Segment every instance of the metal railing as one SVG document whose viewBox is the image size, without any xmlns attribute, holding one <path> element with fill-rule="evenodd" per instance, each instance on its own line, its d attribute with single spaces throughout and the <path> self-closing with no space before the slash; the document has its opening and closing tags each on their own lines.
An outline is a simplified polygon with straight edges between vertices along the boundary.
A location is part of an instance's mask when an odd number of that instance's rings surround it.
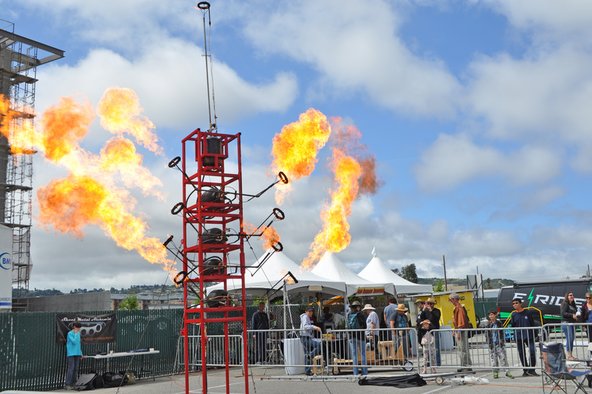
<svg viewBox="0 0 592 394">
<path fill-rule="evenodd" d="M 208 335 L 206 349 L 206 366 L 219 367 L 225 366 L 225 339 L 224 335 Z M 188 357 L 188 362 L 191 370 L 198 370 L 203 367 L 201 345 L 201 335 L 190 335 L 188 338 L 190 351 Z M 242 335 L 229 335 L 228 341 L 229 361 L 229 366 L 243 366 L 243 354 Z M 177 355 L 176 364 L 183 370 L 184 364 L 183 337 L 179 336 L 177 344 Z"/>
<path fill-rule="evenodd" d="M 306 359 L 299 329 L 248 330 L 248 362 L 252 367 L 277 368 L 276 374 L 301 375 L 308 365 L 315 374 L 353 374 L 354 367 L 373 373 L 379 371 L 405 373 L 409 370 L 424 372 L 445 372 L 467 367 L 486 373 L 493 371 L 504 373 L 508 370 L 516 376 L 532 368 L 542 374 L 544 366 L 539 347 L 541 342 L 561 342 L 576 360 L 590 360 L 591 354 L 592 324 L 580 323 L 576 324 L 547 324 L 541 327 L 488 329 L 484 328 L 457 330 L 444 327 L 430 332 L 434 342 L 422 345 L 419 341 L 421 336 L 415 328 L 398 329 L 394 334 L 391 329 L 377 329 L 371 336 L 364 330 L 331 330 L 313 339 L 319 344 L 317 352 Z M 52 390 L 63 386 L 65 371 L 65 356 L 64 345 L 55 341 L 56 313 L 0 313 L 0 390 Z M 117 343 L 83 345 L 83 353 L 88 354 L 144 348 L 156 348 L 161 352 L 146 359 L 113 359 L 108 367 L 115 372 L 128 369 L 140 371 L 150 361 L 150 375 L 162 376 L 182 372 L 184 368 L 183 348 L 178 329 L 182 326 L 182 310 L 151 310 L 147 311 L 117 311 Z M 199 335 L 191 335 L 189 361 L 192 370 L 197 370 L 205 366 L 220 367 L 225 365 L 224 336 L 215 331 L 208 336 L 206 360 L 202 360 Z M 231 366 L 242 367 L 245 363 L 241 334 L 234 334 L 229 337 L 229 362 Z M 503 337 L 505 361 L 501 356 L 492 358 L 494 348 L 491 343 L 496 336 Z M 103 368 L 97 360 L 87 359 L 81 363 L 81 374 Z M 572 368 L 587 368 L 586 363 L 573 362 Z M 529 355 L 532 341 L 534 359 Z M 353 351 L 359 356 L 354 364 Z"/>
<path fill-rule="evenodd" d="M 541 327 L 525 328 L 485 328 L 459 329 L 443 328 L 430 331 L 432 341 L 421 345 L 416 328 L 397 329 L 394 335 L 391 329 L 377 329 L 371 337 L 365 330 L 330 330 L 314 339 L 318 345 L 318 351 L 307 359 L 299 335 L 299 330 L 249 330 L 249 364 L 285 368 L 285 373 L 290 375 L 304 373 L 304 368 L 310 365 L 314 374 L 352 374 L 354 367 L 367 369 L 369 373 L 380 371 L 409 371 L 414 370 L 425 373 L 470 369 L 485 372 L 494 371 L 516 375 L 532 370 L 541 373 L 543 367 L 538 343 L 552 341 L 566 343 L 565 324 L 548 324 Z M 592 331 L 592 324 L 572 324 L 574 335 L 573 357 L 582 360 L 590 359 L 588 330 Z M 265 354 L 263 359 L 257 359 L 257 338 L 265 341 Z M 357 349 L 357 360 L 354 364 L 353 349 Z"/>
</svg>

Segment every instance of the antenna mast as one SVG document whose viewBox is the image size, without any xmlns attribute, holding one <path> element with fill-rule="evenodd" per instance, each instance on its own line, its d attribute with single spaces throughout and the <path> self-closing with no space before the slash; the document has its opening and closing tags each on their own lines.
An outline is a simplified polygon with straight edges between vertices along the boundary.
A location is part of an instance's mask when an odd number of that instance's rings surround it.
<svg viewBox="0 0 592 394">
<path fill-rule="evenodd" d="M 207 24 L 211 33 L 211 26 L 210 3 L 206 1 L 202 1 L 197 4 L 197 8 L 202 11 L 203 28 L 204 48 L 205 70 L 206 76 L 207 94 L 208 104 L 209 126 L 210 127 L 208 131 L 213 132 L 217 132 L 217 124 L 216 126 L 217 118 L 215 104 L 214 84 L 213 73 L 213 68 L 211 60 L 211 56 L 208 51 L 208 38 L 206 26 L 206 14 L 207 16 Z M 211 81 L 211 91 L 210 88 L 210 79 Z"/>
</svg>

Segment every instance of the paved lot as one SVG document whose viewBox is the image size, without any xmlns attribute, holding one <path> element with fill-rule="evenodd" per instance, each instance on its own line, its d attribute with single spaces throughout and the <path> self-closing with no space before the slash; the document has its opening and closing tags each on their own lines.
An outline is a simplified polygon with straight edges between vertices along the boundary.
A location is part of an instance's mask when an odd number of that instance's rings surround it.
<svg viewBox="0 0 592 394">
<path fill-rule="evenodd" d="M 275 368 L 254 367 L 250 370 L 249 389 L 250 393 L 263 394 L 307 394 L 322 393 L 357 394 L 361 392 L 368 393 L 393 393 L 394 387 L 367 386 L 361 386 L 349 376 L 345 375 L 321 378 L 300 376 L 286 376 L 283 369 Z M 542 379 L 538 377 L 518 377 L 512 380 L 506 378 L 492 379 L 491 373 L 484 371 L 471 376 L 487 379 L 489 383 L 479 384 L 467 383 L 463 385 L 449 381 L 440 386 L 432 380 L 428 380 L 428 385 L 415 388 L 406 388 L 403 392 L 407 394 L 448 392 L 461 393 L 542 393 Z M 94 392 L 98 394 L 181 394 L 185 392 L 184 375 L 158 378 L 154 381 L 149 379 L 140 381 L 136 384 L 118 388 L 101 389 Z M 208 393 L 225 393 L 225 387 L 224 370 L 213 370 L 208 373 Z M 231 381 L 231 393 L 245 393 L 244 380 L 239 369 L 232 369 L 230 373 Z M 190 385 L 191 393 L 201 393 L 201 373 L 193 373 L 190 379 Z M 398 372 L 391 375 L 379 374 L 370 374 L 369 378 L 381 376 L 394 376 Z M 59 390 L 55 393 L 71 393 L 71 391 Z M 575 392 L 573 386 L 569 392 Z"/>
</svg>

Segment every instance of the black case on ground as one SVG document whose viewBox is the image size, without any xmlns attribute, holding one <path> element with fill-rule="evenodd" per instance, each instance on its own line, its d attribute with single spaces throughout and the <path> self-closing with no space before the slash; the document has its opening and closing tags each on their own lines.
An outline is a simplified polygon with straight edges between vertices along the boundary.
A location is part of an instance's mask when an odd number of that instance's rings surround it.
<svg viewBox="0 0 592 394">
<path fill-rule="evenodd" d="M 87 374 L 81 374 L 74 385 L 74 389 L 79 391 L 88 390 L 93 390 L 96 388 L 103 388 L 103 383 L 102 385 L 103 380 L 101 376 L 94 373 Z"/>
</svg>

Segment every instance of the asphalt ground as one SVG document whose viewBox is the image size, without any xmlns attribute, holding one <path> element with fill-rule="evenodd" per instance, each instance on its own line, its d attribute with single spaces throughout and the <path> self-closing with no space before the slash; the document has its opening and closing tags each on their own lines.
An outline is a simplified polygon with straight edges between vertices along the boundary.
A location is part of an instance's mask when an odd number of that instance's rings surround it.
<svg viewBox="0 0 592 394">
<path fill-rule="evenodd" d="M 388 393 L 392 393 L 397 388 L 366 385 L 360 386 L 351 375 L 345 375 L 318 377 L 307 377 L 303 375 L 285 376 L 283 368 L 251 367 L 249 371 L 249 392 L 257 394 L 303 394 L 324 393 L 331 394 Z M 444 377 L 444 384 L 437 384 L 433 378 L 426 379 L 428 385 L 402 389 L 404 393 L 436 393 L 443 392 L 466 393 L 543 393 L 543 381 L 541 377 L 525 377 L 519 376 L 514 379 L 505 378 L 493 379 L 491 371 L 481 371 L 468 376 L 469 382 L 462 384 L 462 379 L 458 378 Z M 123 386 L 119 388 L 105 388 L 96 390 L 96 394 L 180 394 L 185 393 L 185 378 L 183 374 L 174 376 L 140 380 L 134 385 Z M 226 393 L 225 373 L 223 369 L 208 370 L 208 393 Z M 230 372 L 230 393 L 245 393 L 245 381 L 240 368 L 232 368 Z M 191 373 L 189 387 L 191 393 L 202 393 L 202 377 L 200 372 Z M 368 374 L 368 380 L 377 377 L 400 375 L 404 372 L 395 372 L 391 374 Z M 575 392 L 575 386 L 569 381 L 568 392 Z M 58 390 L 53 393 L 72 393 L 72 391 Z M 515 370 L 516 374 L 520 374 L 521 370 Z M 550 390 L 550 386 L 546 386 L 546 391 Z M 2 393 L 20 393 L 6 391 Z"/>
</svg>

